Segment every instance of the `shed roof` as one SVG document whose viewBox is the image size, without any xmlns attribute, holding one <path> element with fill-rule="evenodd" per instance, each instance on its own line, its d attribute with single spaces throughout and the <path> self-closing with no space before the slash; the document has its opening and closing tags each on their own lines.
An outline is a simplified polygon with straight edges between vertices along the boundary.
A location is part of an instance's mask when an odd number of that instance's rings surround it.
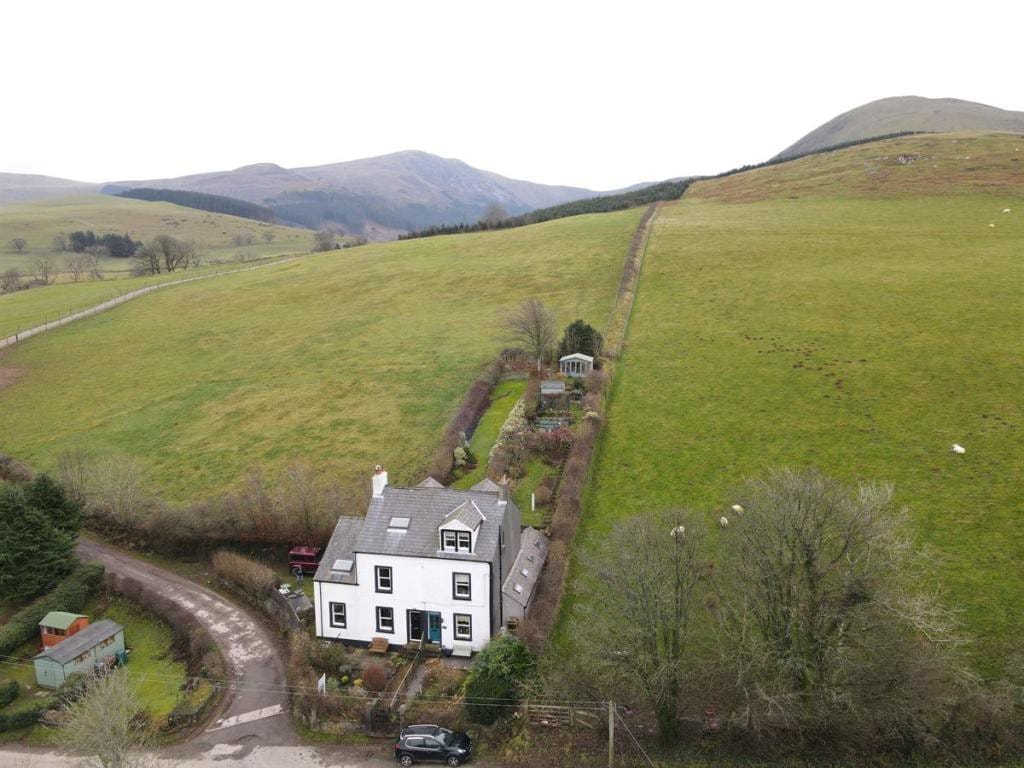
<svg viewBox="0 0 1024 768">
<path fill-rule="evenodd" d="M 83 653 L 88 651 L 101 642 L 123 631 L 123 626 L 109 619 L 94 623 L 50 648 L 45 649 L 33 658 L 38 659 L 48 659 L 62 665 L 71 661 Z"/>
<path fill-rule="evenodd" d="M 38 626 L 41 626 L 65 630 L 69 628 L 78 618 L 89 618 L 84 615 L 61 611 L 51 611 L 43 617 Z"/>
<path fill-rule="evenodd" d="M 559 362 L 570 360 L 575 360 L 584 361 L 588 362 L 593 363 L 595 357 L 578 352 L 576 353 L 572 353 L 561 357 Z"/>
<path fill-rule="evenodd" d="M 561 380 L 546 380 L 541 382 L 541 394 L 564 394 L 565 390 L 565 382 Z"/>
<path fill-rule="evenodd" d="M 512 568 L 503 585 L 502 593 L 526 609 L 534 591 L 547 556 L 549 545 L 547 538 L 537 530 L 528 526 L 522 531 L 520 548 Z"/>
</svg>

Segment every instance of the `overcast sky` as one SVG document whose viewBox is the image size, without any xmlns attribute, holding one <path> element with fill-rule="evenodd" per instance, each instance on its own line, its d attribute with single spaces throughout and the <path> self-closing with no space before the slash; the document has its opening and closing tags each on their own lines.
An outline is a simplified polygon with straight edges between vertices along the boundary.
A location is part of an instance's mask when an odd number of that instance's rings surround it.
<svg viewBox="0 0 1024 768">
<path fill-rule="evenodd" d="M 968 5 L 931 2 L 838 3 L 616 2 L 355 2 L 95 1 L 58 3 L 37 0 L 0 5 L 0 112 L 0 171 L 46 174 L 88 181 L 159 178 L 269 161 L 289 167 L 335 162 L 408 149 L 422 149 L 519 179 L 604 189 L 684 174 L 709 173 L 766 159 L 834 115 L 874 99 L 897 95 L 950 96 L 1024 111 L 1024 2 L 978 2 Z"/>
</svg>

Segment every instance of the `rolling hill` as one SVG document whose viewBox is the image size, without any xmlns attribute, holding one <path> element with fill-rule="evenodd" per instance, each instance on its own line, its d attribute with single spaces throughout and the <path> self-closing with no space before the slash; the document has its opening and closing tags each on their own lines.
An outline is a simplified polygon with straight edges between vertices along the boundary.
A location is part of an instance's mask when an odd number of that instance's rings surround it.
<svg viewBox="0 0 1024 768">
<path fill-rule="evenodd" d="M 1018 520 L 1024 475 L 1019 361 L 1024 312 L 1020 255 L 1024 246 L 1024 138 L 1004 134 L 907 137 L 869 144 L 694 184 L 679 202 L 664 204 L 654 224 L 620 367 L 577 538 L 575 578 L 586 578 L 587 548 L 598 545 L 613 524 L 632 515 L 670 507 L 691 508 L 705 519 L 712 548 L 727 546 L 728 534 L 714 522 L 728 511 L 734 488 L 771 466 L 816 466 L 848 482 L 879 481 L 894 485 L 897 505 L 907 506 L 916 538 L 930 549 L 933 574 L 942 584 L 948 604 L 960 607 L 976 667 L 986 675 L 999 675 L 1024 629 L 1024 581 L 1019 576 L 1024 554 L 1024 533 Z M 955 441 L 968 447 L 964 457 L 950 452 Z M 919 159 L 901 165 L 900 155 Z"/>
<path fill-rule="evenodd" d="M 491 203 L 501 204 L 511 215 L 597 194 L 582 188 L 543 185 L 509 178 L 474 168 L 461 161 L 415 151 L 404 152 L 334 164 L 288 169 L 272 164 L 251 165 L 228 171 L 165 179 L 115 182 L 105 188 L 116 192 L 132 187 L 154 187 L 203 192 L 242 199 L 270 207 L 281 220 L 313 228 L 338 224 L 349 233 L 362 234 L 374 240 L 389 239 L 402 232 L 434 225 L 476 221 Z"/>
<path fill-rule="evenodd" d="M 95 194 L 86 196 L 43 200 L 0 207 L 0 272 L 11 267 L 26 270 L 35 254 L 50 254 L 59 265 L 65 254 L 52 254 L 52 241 L 57 235 L 79 230 L 92 230 L 98 234 L 105 233 L 129 234 L 132 238 L 145 241 L 159 234 L 169 234 L 180 239 L 194 239 L 207 261 L 236 259 L 239 253 L 248 258 L 275 255 L 288 252 L 304 252 L 310 248 L 312 234 L 307 230 L 282 226 L 188 208 L 164 202 L 149 202 Z M 131 268 L 131 259 L 105 259 L 104 264 L 109 270 L 126 271 Z M 8 244 L 15 237 L 28 241 L 23 253 L 17 253 Z M 236 246 L 236 237 L 242 242 L 252 240 L 250 244 Z M 264 238 L 265 233 L 273 237 L 269 243 Z"/>
<path fill-rule="evenodd" d="M 973 102 L 949 98 L 933 99 L 915 96 L 887 98 L 871 102 L 837 116 L 812 131 L 777 155 L 782 160 L 848 142 L 900 132 L 918 132 L 999 131 L 1024 133 L 1024 112 L 1011 111 Z"/>
<path fill-rule="evenodd" d="M 0 205 L 59 197 L 92 194 L 99 192 L 101 185 L 41 175 L 6 173 L 0 173 Z"/>
</svg>

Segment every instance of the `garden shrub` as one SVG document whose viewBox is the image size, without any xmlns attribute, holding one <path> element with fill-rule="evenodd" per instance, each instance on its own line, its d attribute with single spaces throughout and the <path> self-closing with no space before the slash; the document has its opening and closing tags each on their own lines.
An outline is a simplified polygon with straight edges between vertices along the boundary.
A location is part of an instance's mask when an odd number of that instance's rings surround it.
<svg viewBox="0 0 1024 768">
<path fill-rule="evenodd" d="M 532 654 L 519 638 L 505 633 L 491 641 L 477 656 L 466 684 L 466 703 L 468 716 L 475 722 L 489 725 L 501 716 L 511 711 L 518 700 L 519 688 L 534 672 L 535 660 Z"/>
<path fill-rule="evenodd" d="M 10 655 L 17 647 L 38 636 L 38 625 L 45 615 L 52 611 L 80 611 L 99 586 L 104 573 L 104 565 L 94 562 L 82 563 L 50 592 L 19 611 L 0 629 L 0 655 Z"/>
<path fill-rule="evenodd" d="M 221 549 L 212 556 L 212 564 L 215 571 L 219 576 L 252 598 L 257 598 L 271 591 L 278 584 L 278 577 L 271 568 L 242 555 Z"/>
<path fill-rule="evenodd" d="M 0 733 L 19 729 L 35 725 L 46 711 L 54 707 L 54 703 L 51 699 L 47 699 L 36 704 L 30 708 L 16 712 L 10 713 L 0 713 Z"/>
<path fill-rule="evenodd" d="M 474 674 L 467 683 L 466 692 L 466 712 L 471 721 L 483 725 L 491 725 L 500 717 L 513 709 L 516 702 L 515 688 L 508 680 L 491 674 Z"/>
<path fill-rule="evenodd" d="M 20 692 L 20 686 L 17 681 L 12 680 L 0 685 L 0 709 L 5 707 L 17 698 Z"/>
<path fill-rule="evenodd" d="M 546 506 L 550 503 L 552 496 L 552 491 L 547 485 L 539 485 L 534 492 L 534 497 L 535 503 L 539 506 Z"/>
<path fill-rule="evenodd" d="M 363 684 L 368 691 L 375 692 L 382 692 L 386 687 L 389 679 L 387 667 L 379 663 L 370 663 L 363 668 L 362 673 Z"/>
</svg>

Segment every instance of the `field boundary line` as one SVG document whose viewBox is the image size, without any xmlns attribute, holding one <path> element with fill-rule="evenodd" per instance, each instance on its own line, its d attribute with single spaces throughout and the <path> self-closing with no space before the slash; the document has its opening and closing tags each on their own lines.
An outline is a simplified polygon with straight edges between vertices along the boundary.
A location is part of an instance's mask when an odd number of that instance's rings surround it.
<svg viewBox="0 0 1024 768">
<path fill-rule="evenodd" d="M 300 256 L 293 256 L 252 266 L 210 273 L 197 276 L 159 283 L 134 290 L 85 309 L 70 314 L 0 339 L 0 349 L 8 348 L 31 337 L 52 329 L 98 314 L 131 300 L 160 289 L 215 277 L 251 271 L 296 260 Z"/>
</svg>

